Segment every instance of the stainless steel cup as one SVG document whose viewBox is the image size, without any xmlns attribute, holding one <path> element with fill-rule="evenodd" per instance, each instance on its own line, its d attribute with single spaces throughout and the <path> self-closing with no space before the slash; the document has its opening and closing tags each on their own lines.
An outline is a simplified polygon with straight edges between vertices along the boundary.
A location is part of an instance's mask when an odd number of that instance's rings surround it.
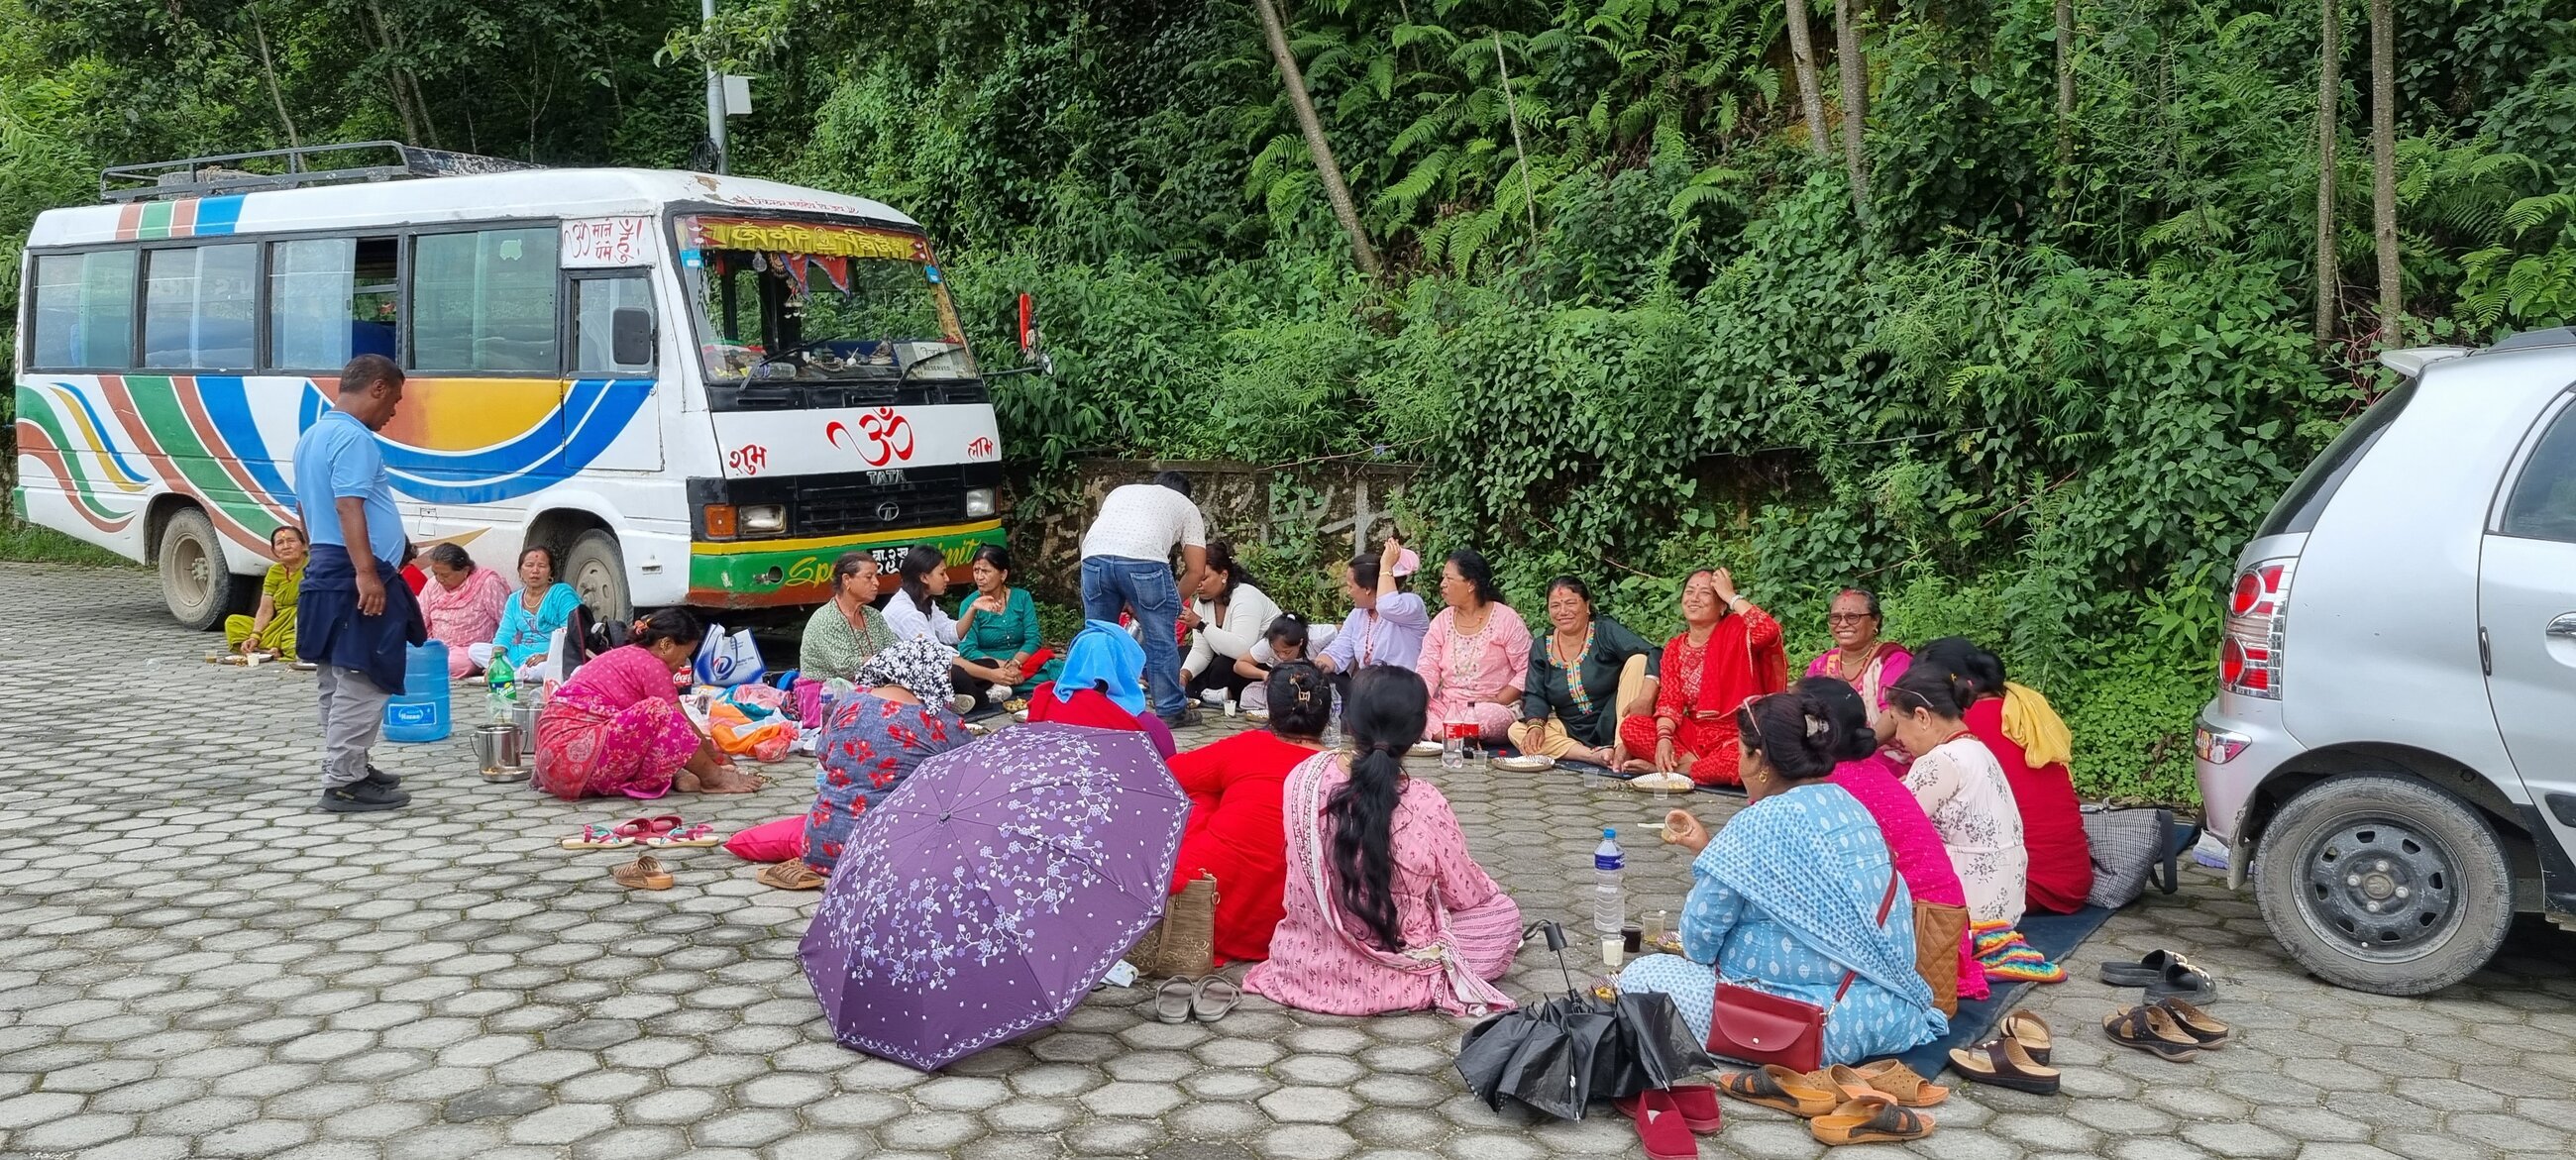
<svg viewBox="0 0 2576 1160">
<path fill-rule="evenodd" d="M 516 728 L 506 722 L 478 725 L 471 738 L 474 752 L 482 771 L 488 774 L 514 769 L 521 764 L 520 736 Z"/>
</svg>

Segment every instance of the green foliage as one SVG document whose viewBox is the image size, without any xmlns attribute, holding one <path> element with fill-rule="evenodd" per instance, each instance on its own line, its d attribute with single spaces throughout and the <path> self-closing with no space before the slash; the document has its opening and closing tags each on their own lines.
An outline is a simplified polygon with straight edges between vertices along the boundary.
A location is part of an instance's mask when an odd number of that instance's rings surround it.
<svg viewBox="0 0 2576 1160">
<path fill-rule="evenodd" d="M 131 568 L 140 567 L 134 562 L 53 530 L 19 522 L 0 514 L 0 561 L 54 563 L 100 567 Z"/>
<path fill-rule="evenodd" d="M 2077 2 L 2076 99 L 2059 154 L 2052 0 L 1876 7 L 1867 30 L 1872 226 L 1855 220 L 1839 159 L 1812 156 L 1791 93 L 1780 6 L 1763 0 L 1333 0 L 1286 6 L 1293 51 L 1389 276 L 1358 276 L 1255 20 L 1242 3 L 934 4 L 919 0 L 727 0 L 703 26 L 687 0 L 206 1 L 0 0 L 0 235 L 21 235 L 38 209 L 87 201 L 100 164 L 284 144 L 384 136 L 560 163 L 682 164 L 699 141 L 702 67 L 753 74 L 760 111 L 732 122 L 734 169 L 884 199 L 930 224 L 971 335 L 1001 365 L 1012 295 L 1033 292 L 1061 375 L 997 380 L 994 391 L 1022 508 L 1070 501 L 1064 467 L 1081 456 L 1403 460 L 1419 468 L 1401 519 L 1431 547 L 1480 546 L 1525 610 L 1559 571 L 1590 578 L 1602 605 L 1650 636 L 1670 631 L 1681 576 L 1722 564 L 1788 624 L 1799 659 L 1823 647 L 1823 603 L 1846 583 L 1881 591 L 1897 639 L 1963 634 L 1991 644 L 2074 723 L 2087 792 L 2187 800 L 2189 725 L 2208 682 L 2219 592 L 2247 531 L 2294 471 L 2370 398 L 2365 301 L 2373 281 L 2365 5 L 2345 0 L 2337 234 L 2354 346 L 2310 343 L 2319 8 L 2108 0 Z M 2576 21 L 2557 0 L 2398 0 L 2398 192 L 2407 299 L 2430 330 L 2479 336 L 2576 320 Z M 1282 604 L 1332 616 L 1346 544 L 1275 517 L 1276 542 L 1241 547 Z M 0 306 L 17 288 L 11 245 L 0 246 Z M 1282 475 L 1274 517 L 1309 501 Z"/>
</svg>

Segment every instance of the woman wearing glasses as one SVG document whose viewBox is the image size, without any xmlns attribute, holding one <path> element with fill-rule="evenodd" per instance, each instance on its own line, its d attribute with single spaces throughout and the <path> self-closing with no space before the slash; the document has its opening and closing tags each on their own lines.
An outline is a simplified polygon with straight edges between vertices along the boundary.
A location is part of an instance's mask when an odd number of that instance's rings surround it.
<svg viewBox="0 0 2576 1160">
<path fill-rule="evenodd" d="M 1818 655 L 1805 670 L 1806 677 L 1832 677 L 1847 683 L 1859 694 L 1882 750 L 1873 758 L 1886 764 L 1890 773 L 1901 776 L 1911 758 L 1892 748 L 1895 721 L 1887 712 L 1889 691 L 1913 664 L 1913 655 L 1900 643 L 1879 638 L 1884 622 L 1878 597 L 1864 589 L 1846 588 L 1833 597 L 1826 622 L 1835 646 Z"/>
</svg>

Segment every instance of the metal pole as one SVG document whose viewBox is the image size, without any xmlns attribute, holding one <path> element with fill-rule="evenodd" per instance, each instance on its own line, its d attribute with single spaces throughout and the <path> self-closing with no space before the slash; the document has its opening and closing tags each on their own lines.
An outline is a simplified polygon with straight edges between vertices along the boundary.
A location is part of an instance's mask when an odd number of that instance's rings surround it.
<svg viewBox="0 0 2576 1160">
<path fill-rule="evenodd" d="M 725 102 L 722 74 L 711 62 L 706 74 L 706 104 L 710 138 L 715 154 L 715 171 L 720 174 L 728 172 L 728 155 Z M 702 15 L 705 23 L 711 24 L 715 17 L 716 7 L 715 0 L 702 0 Z"/>
</svg>

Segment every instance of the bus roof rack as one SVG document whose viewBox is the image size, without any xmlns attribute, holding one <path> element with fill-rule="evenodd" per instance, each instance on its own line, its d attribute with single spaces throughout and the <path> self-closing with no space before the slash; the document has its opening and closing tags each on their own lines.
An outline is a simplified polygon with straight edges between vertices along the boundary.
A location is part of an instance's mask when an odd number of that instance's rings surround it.
<svg viewBox="0 0 2576 1160">
<path fill-rule="evenodd" d="M 233 153 L 108 167 L 101 171 L 100 200 L 115 203 L 298 188 L 307 186 L 541 169 L 539 165 L 473 154 L 438 150 L 381 140 Z"/>
</svg>

